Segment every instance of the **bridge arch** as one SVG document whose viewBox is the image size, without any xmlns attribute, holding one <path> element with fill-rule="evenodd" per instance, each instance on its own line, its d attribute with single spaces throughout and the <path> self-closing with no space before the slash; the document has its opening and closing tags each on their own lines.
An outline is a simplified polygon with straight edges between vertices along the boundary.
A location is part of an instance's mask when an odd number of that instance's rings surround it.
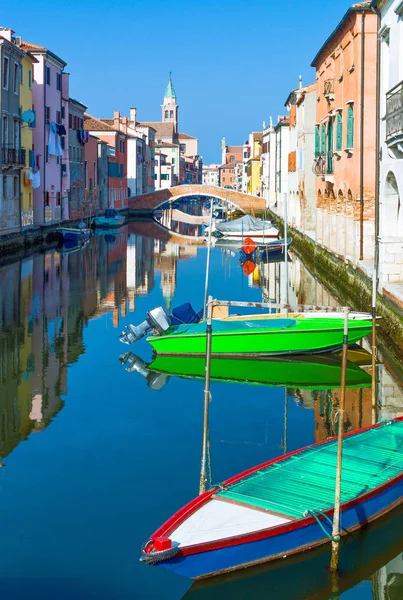
<svg viewBox="0 0 403 600">
<path fill-rule="evenodd" d="M 228 202 L 235 207 L 245 213 L 252 209 L 257 210 L 264 210 L 265 206 L 264 200 L 258 196 L 254 196 L 240 192 L 212 186 L 196 185 L 182 185 L 160 190 L 139 196 L 129 198 L 129 210 L 130 214 L 150 214 L 157 208 L 166 202 L 188 197 L 200 196 L 214 198 L 224 202 Z"/>
</svg>

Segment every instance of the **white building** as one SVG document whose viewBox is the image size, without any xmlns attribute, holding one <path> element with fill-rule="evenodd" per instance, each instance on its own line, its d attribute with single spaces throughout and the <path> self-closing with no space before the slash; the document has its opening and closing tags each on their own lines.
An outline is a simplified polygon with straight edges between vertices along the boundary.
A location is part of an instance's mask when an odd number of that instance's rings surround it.
<svg viewBox="0 0 403 600">
<path fill-rule="evenodd" d="M 219 186 L 219 165 L 215 164 L 208 165 L 204 165 L 202 169 L 202 181 L 203 185 L 207 185 L 217 187 Z"/>
<path fill-rule="evenodd" d="M 381 51 L 380 60 L 380 136 L 381 152 L 379 194 L 379 267 L 380 287 L 393 293 L 393 288 L 397 282 L 403 284 L 403 212 L 401 205 L 403 198 L 403 4 L 402 0 L 375 0 L 374 4 L 380 13 L 380 27 L 379 34 Z"/>
<path fill-rule="evenodd" d="M 274 127 L 275 161 L 275 178 L 274 182 L 275 198 L 275 202 L 273 210 L 280 216 L 283 217 L 285 205 L 286 201 L 288 210 L 288 165 L 289 143 L 289 135 L 290 131 L 288 118 L 284 117 L 279 117 L 277 123 Z"/>
<path fill-rule="evenodd" d="M 261 160 L 261 165 L 262 175 L 261 179 L 262 191 L 262 197 L 264 198 L 266 207 L 273 209 L 275 205 L 276 196 L 275 195 L 275 132 L 272 124 L 272 120 L 270 117 L 270 125 L 263 128 L 263 140 Z"/>
<path fill-rule="evenodd" d="M 163 149 L 156 148 L 155 155 L 155 172 L 154 176 L 155 180 L 155 188 L 156 190 L 168 188 L 172 186 L 172 182 L 175 177 L 174 170 L 174 166 L 171 162 L 167 161 L 168 155 L 161 150 Z"/>
</svg>

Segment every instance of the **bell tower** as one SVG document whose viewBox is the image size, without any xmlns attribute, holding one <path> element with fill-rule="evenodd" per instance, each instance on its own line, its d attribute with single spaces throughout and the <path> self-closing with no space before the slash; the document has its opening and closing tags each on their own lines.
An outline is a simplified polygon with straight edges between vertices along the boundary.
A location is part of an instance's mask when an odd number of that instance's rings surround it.
<svg viewBox="0 0 403 600">
<path fill-rule="evenodd" d="M 170 122 L 174 123 L 175 134 L 179 133 L 178 132 L 178 108 L 176 94 L 174 89 L 170 71 L 169 77 L 164 96 L 164 101 L 162 107 L 162 122 Z"/>
</svg>

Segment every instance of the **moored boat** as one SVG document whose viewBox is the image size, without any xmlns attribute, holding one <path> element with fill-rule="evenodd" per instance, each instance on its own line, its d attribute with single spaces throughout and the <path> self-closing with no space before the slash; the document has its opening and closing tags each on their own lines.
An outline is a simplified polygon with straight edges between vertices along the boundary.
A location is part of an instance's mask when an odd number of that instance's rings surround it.
<svg viewBox="0 0 403 600">
<path fill-rule="evenodd" d="M 279 230 L 273 226 L 272 220 L 263 221 L 265 220 L 246 215 L 236 220 L 225 222 L 216 222 L 213 227 L 213 231 L 218 233 L 218 234 L 231 239 L 236 238 L 250 237 L 254 238 L 258 237 L 269 238 L 277 238 L 279 234 Z M 206 233 L 210 228 L 206 228 Z"/>
<path fill-rule="evenodd" d="M 337 438 L 331 438 L 271 460 L 231 478 L 195 498 L 170 518 L 143 544 L 141 561 L 152 565 L 161 566 L 191 579 L 201 579 L 297 554 L 330 542 L 334 507 L 337 447 Z M 403 502 L 403 417 L 348 433 L 343 436 L 343 467 L 341 487 L 341 538 L 375 520 Z"/>
<path fill-rule="evenodd" d="M 86 240 L 90 238 L 91 232 L 90 228 L 85 227 L 83 223 L 83 226 L 73 227 L 60 227 L 56 229 L 56 233 L 65 241 L 76 242 L 78 243 Z"/>
<path fill-rule="evenodd" d="M 124 224 L 125 220 L 126 220 L 125 216 L 119 215 L 118 211 L 114 209 L 107 209 L 104 215 L 100 216 L 94 217 L 93 222 L 94 226 L 97 227 L 114 228 L 119 227 Z"/>
</svg>

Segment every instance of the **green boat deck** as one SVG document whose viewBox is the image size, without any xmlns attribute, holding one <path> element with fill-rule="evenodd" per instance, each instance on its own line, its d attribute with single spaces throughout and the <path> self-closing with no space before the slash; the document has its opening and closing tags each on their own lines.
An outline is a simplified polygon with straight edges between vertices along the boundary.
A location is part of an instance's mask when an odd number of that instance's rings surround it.
<svg viewBox="0 0 403 600">
<path fill-rule="evenodd" d="M 310 447 L 289 458 L 258 471 L 218 492 L 216 496 L 244 503 L 275 512 L 294 518 L 301 518 L 307 510 L 324 511 L 334 506 L 337 440 L 332 440 L 321 445 Z M 403 423 L 399 422 L 384 423 L 378 428 L 369 430 L 344 438 L 343 443 L 342 483 L 341 502 L 346 502 L 379 486 L 401 473 L 403 469 Z"/>
</svg>

